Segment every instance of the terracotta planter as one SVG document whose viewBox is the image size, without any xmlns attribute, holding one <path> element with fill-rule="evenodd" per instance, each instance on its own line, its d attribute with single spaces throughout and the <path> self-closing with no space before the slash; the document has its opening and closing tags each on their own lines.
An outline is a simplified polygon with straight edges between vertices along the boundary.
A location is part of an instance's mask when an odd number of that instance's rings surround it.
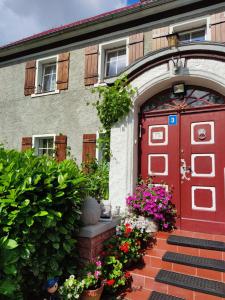
<svg viewBox="0 0 225 300">
<path fill-rule="evenodd" d="M 100 300 L 104 287 L 104 285 L 101 285 L 101 287 L 95 290 L 84 290 L 81 295 L 80 298 L 80 300 Z"/>
</svg>

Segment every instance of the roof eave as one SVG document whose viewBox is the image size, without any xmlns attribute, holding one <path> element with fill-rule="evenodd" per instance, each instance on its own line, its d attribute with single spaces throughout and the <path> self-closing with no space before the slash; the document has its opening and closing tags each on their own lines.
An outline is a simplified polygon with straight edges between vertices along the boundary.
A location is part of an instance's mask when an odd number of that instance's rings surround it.
<svg viewBox="0 0 225 300">
<path fill-rule="evenodd" d="M 50 45 L 54 43 L 66 40 L 72 37 L 76 37 L 79 39 L 80 36 L 116 25 L 121 24 L 121 25 L 129 21 L 133 21 L 144 17 L 149 16 L 186 5 L 201 2 L 202 0 L 158 0 L 160 1 L 147 2 L 136 5 L 133 5 L 123 10 L 113 14 L 108 14 L 100 18 L 97 18 L 92 21 L 74 26 L 63 29 L 55 32 L 34 38 L 26 40 L 22 40 L 12 44 L 7 45 L 1 48 L 0 49 L 0 57 L 3 58 L 3 57 L 33 49 L 43 46 Z"/>
</svg>

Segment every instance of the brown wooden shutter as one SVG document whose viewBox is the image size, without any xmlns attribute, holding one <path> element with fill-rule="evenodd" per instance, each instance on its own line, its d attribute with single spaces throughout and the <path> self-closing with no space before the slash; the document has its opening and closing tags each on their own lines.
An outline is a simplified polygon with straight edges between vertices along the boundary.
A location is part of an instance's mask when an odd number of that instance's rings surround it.
<svg viewBox="0 0 225 300">
<path fill-rule="evenodd" d="M 164 27 L 162 28 L 156 29 L 152 31 L 153 37 L 153 42 L 152 49 L 153 51 L 158 50 L 162 48 L 168 47 L 168 43 L 166 35 L 167 36 L 169 33 L 169 27 Z"/>
<path fill-rule="evenodd" d="M 225 42 L 225 12 L 221 12 L 223 13 L 218 13 L 211 16 L 211 25 L 210 23 L 211 29 L 211 40 L 217 42 Z"/>
<path fill-rule="evenodd" d="M 32 147 L 32 137 L 23 137 L 22 140 L 22 151 L 24 151 L 28 149 L 31 149 Z"/>
<path fill-rule="evenodd" d="M 67 136 L 63 135 L 58 135 L 60 136 L 56 136 L 55 141 L 56 155 L 56 159 L 58 162 L 62 161 L 66 159 L 67 142 Z"/>
<path fill-rule="evenodd" d="M 26 63 L 25 78 L 24 91 L 24 95 L 27 96 L 33 94 L 35 91 L 35 81 L 36 65 L 36 61 L 34 60 Z"/>
<path fill-rule="evenodd" d="M 58 60 L 58 70 L 57 85 L 57 89 L 60 90 L 64 90 L 68 89 L 69 73 L 69 64 L 70 54 L 71 53 L 67 52 L 59 55 Z"/>
<path fill-rule="evenodd" d="M 83 153 L 82 160 L 84 164 L 88 164 L 89 163 L 96 158 L 96 134 L 84 134 L 83 137 Z"/>
<path fill-rule="evenodd" d="M 86 86 L 91 85 L 92 85 L 98 82 L 98 45 L 94 45 L 94 46 L 87 47 L 85 50 L 85 74 L 84 83 Z"/>
<path fill-rule="evenodd" d="M 135 34 L 129 37 L 129 64 L 133 63 L 133 62 L 142 57 L 143 57 L 144 53 L 144 34 L 142 33 L 137 33 L 139 34 Z"/>
</svg>

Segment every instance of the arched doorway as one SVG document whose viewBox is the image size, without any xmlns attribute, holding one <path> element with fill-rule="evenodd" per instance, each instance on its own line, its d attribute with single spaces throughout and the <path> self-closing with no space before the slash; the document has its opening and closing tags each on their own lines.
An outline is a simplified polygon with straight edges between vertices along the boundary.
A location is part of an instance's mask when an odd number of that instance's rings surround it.
<svg viewBox="0 0 225 300">
<path fill-rule="evenodd" d="M 153 97 L 144 103 L 141 108 L 141 128 L 140 151 L 140 173 L 143 178 L 150 176 L 154 176 L 154 183 L 160 183 L 164 182 L 167 185 L 173 186 L 174 192 L 173 198 L 178 211 L 178 224 L 182 229 L 212 233 L 225 234 L 225 132 L 225 97 L 213 91 L 203 87 L 193 86 L 186 86 L 184 92 L 176 94 L 172 88 L 162 92 Z"/>
</svg>

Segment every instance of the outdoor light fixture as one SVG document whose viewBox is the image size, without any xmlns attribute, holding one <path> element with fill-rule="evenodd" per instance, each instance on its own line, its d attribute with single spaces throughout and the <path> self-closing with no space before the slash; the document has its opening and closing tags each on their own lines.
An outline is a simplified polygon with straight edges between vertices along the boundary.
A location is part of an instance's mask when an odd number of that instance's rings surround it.
<svg viewBox="0 0 225 300">
<path fill-rule="evenodd" d="M 170 48 L 174 48 L 173 47 L 177 48 L 179 44 L 179 35 L 177 33 L 173 33 L 166 36 L 167 37 L 168 45 Z"/>
<path fill-rule="evenodd" d="M 173 87 L 173 94 L 176 95 L 184 95 L 185 93 L 185 84 L 183 83 L 176 83 L 178 84 L 174 84 Z"/>
</svg>

